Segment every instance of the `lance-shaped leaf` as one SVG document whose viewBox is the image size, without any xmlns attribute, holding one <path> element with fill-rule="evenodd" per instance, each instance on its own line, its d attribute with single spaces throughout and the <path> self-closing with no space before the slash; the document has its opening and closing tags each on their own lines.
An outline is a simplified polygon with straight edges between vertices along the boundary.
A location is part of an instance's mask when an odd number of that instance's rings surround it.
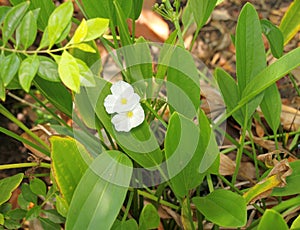
<svg viewBox="0 0 300 230">
<path fill-rule="evenodd" d="M 192 10 L 195 21 L 197 24 L 198 28 L 200 28 L 205 24 L 214 8 L 217 2 L 217 0 L 190 0 L 189 3 Z"/>
<path fill-rule="evenodd" d="M 19 74 L 19 81 L 23 89 L 27 92 L 29 91 L 31 84 L 31 83 L 35 76 L 38 70 L 39 66 L 39 60 L 38 56 L 34 55 L 35 56 L 30 56 L 23 60 L 21 64 L 18 72 Z"/>
<path fill-rule="evenodd" d="M 85 173 L 77 187 L 70 206 L 67 218 L 66 229 L 98 229 L 101 225 L 101 229 L 110 229 L 120 211 L 126 195 L 132 174 L 132 164 L 129 158 L 121 152 L 117 151 L 108 151 L 106 152 L 102 152 L 92 163 Z"/>
<path fill-rule="evenodd" d="M 7 201 L 8 201 L 11 196 L 13 191 L 19 186 L 22 180 L 24 175 L 23 173 L 20 173 L 13 176 L 5 178 L 1 180 L 0 181 L 0 205 L 1 205 Z"/>
<path fill-rule="evenodd" d="M 17 29 L 16 32 L 16 42 L 18 47 L 21 44 L 25 50 L 30 46 L 32 45 L 35 40 L 37 33 L 37 21 L 32 11 L 29 11 L 24 17 Z"/>
<path fill-rule="evenodd" d="M 1 55 L 1 64 L 0 62 L 1 69 L 0 71 L 3 82 L 3 83 L 5 87 L 11 82 L 18 71 L 20 64 L 20 60 L 17 54 L 13 53 L 9 55 L 4 57 L 5 56 Z"/>
</svg>

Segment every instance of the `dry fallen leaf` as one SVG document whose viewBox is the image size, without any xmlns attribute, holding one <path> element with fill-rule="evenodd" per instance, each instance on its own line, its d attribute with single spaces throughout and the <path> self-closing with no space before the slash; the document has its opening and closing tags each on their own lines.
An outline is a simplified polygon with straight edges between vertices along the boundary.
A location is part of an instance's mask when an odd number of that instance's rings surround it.
<svg viewBox="0 0 300 230">
<path fill-rule="evenodd" d="M 49 146 L 50 146 L 50 143 L 48 139 L 51 135 L 55 134 L 55 131 L 52 129 L 47 125 L 39 125 L 35 127 L 30 130 L 36 135 Z M 49 156 L 47 156 L 34 148 L 24 143 L 23 143 L 25 147 L 31 151 L 35 156 L 44 160 L 50 161 L 51 160 Z M 24 133 L 20 136 L 27 140 L 39 146 L 43 147 L 42 145 L 38 143 L 31 137 L 26 133 Z"/>
<path fill-rule="evenodd" d="M 300 127 L 300 111 L 292 107 L 282 104 L 281 120 L 283 127 L 287 130 L 295 131 L 299 129 Z"/>
</svg>

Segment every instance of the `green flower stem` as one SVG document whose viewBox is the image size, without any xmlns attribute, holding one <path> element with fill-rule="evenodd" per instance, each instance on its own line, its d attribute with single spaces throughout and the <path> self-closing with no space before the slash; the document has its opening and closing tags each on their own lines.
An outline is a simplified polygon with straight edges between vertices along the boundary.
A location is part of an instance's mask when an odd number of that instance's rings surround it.
<svg viewBox="0 0 300 230">
<path fill-rule="evenodd" d="M 0 132 L 1 132 L 21 142 L 30 146 L 39 151 L 48 156 L 50 155 L 50 152 L 47 150 L 46 150 L 40 146 L 39 146 L 24 138 L 14 133 L 13 132 L 2 127 L 0 127 Z"/>
<path fill-rule="evenodd" d="M 40 144 L 47 150 L 49 151 L 49 146 L 45 143 L 36 135 L 29 129 L 20 121 L 11 114 L 4 106 L 0 104 L 0 113 L 2 114 L 9 119 L 14 123 L 17 125 L 22 129 L 31 137 Z M 49 157 L 49 153 L 48 151 L 48 155 Z"/>
<path fill-rule="evenodd" d="M 191 210 L 190 200 L 189 196 L 186 197 L 187 203 L 187 209 L 189 210 L 188 213 L 188 218 L 190 223 L 191 229 L 191 230 L 195 230 L 195 228 L 192 215 L 191 214 L 192 210 L 191 212 L 192 208 Z"/>
<path fill-rule="evenodd" d="M 260 175 L 259 177 L 259 170 L 257 157 L 255 145 L 253 139 L 253 135 L 251 131 L 250 130 L 249 135 L 250 137 L 252 150 L 253 156 L 254 165 L 255 165 L 256 178 L 259 179 Z"/>
<path fill-rule="evenodd" d="M 147 100 L 142 100 L 142 102 L 154 115 L 162 124 L 166 129 L 168 126 L 167 124 L 163 119 L 152 107 Z"/>
<path fill-rule="evenodd" d="M 218 177 L 228 186 L 233 190 L 239 194 L 242 195 L 243 193 L 229 181 L 223 176 L 219 174 Z"/>
<path fill-rule="evenodd" d="M 214 191 L 214 188 L 211 176 L 210 174 L 207 174 L 206 177 L 208 185 L 209 191 L 212 192 Z"/>
<path fill-rule="evenodd" d="M 133 199 L 134 195 L 134 192 L 130 191 L 130 192 L 126 208 L 124 214 L 123 219 L 122 217 L 122 222 L 125 222 L 129 212 Z"/>
<path fill-rule="evenodd" d="M 21 168 L 35 167 L 48 168 L 50 169 L 51 168 L 51 164 L 42 162 L 38 163 L 40 162 L 31 162 L 29 163 L 22 163 L 10 164 L 0 165 L 0 170 L 12 169 Z"/>
<path fill-rule="evenodd" d="M 180 209 L 179 208 L 179 206 L 173 204 L 167 201 L 160 199 L 160 198 L 146 192 L 141 190 L 137 190 L 139 196 L 140 195 L 144 197 L 157 202 L 160 203 L 160 204 L 176 210 Z M 134 190 L 133 188 L 129 188 L 129 191 L 133 191 Z"/>
</svg>

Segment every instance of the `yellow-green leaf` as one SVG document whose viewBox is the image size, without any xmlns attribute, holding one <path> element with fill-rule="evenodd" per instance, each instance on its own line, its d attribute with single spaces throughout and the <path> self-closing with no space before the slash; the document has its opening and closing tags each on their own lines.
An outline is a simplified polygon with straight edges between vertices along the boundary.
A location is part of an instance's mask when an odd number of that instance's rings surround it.
<svg viewBox="0 0 300 230">
<path fill-rule="evenodd" d="M 74 43 L 74 44 L 82 42 L 85 38 L 88 32 L 88 28 L 87 23 L 85 19 L 84 18 L 76 30 L 72 39 L 71 44 Z"/>
<path fill-rule="evenodd" d="M 300 0 L 294 0 L 294 3 L 293 1 L 282 19 L 281 23 L 279 27 L 281 30 L 283 34 L 284 38 L 284 44 L 287 44 L 295 35 L 300 29 Z"/>
<path fill-rule="evenodd" d="M 78 65 L 75 58 L 70 54 L 66 51 L 64 51 L 62 55 L 58 64 L 58 69 L 59 75 L 63 83 L 70 89 L 78 93 L 80 89 L 80 74 Z"/>
<path fill-rule="evenodd" d="M 88 32 L 86 37 L 85 40 L 86 41 L 94 40 L 95 39 L 99 37 L 105 33 L 108 28 L 109 24 L 109 20 L 108 19 L 100 18 L 95 18 L 87 21 Z"/>
<path fill-rule="evenodd" d="M 96 53 L 96 50 L 89 45 L 85 43 L 79 43 L 81 44 L 76 44 L 72 45 L 72 48 L 77 48 L 86 52 L 95 53 Z"/>
</svg>

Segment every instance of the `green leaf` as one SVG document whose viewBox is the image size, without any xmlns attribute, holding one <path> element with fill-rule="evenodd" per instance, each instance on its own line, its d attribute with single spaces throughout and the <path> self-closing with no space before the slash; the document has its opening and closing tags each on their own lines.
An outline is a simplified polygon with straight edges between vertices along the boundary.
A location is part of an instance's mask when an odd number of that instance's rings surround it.
<svg viewBox="0 0 300 230">
<path fill-rule="evenodd" d="M 52 171 L 56 182 L 63 197 L 66 201 L 70 204 L 74 191 L 81 178 L 92 161 L 92 159 L 89 154 L 85 149 L 83 145 L 78 142 L 74 139 L 67 137 L 52 136 L 50 139 L 51 147 Z"/>
<path fill-rule="evenodd" d="M 117 151 L 107 151 L 99 155 L 93 162 L 82 178 L 78 185 L 71 203 L 67 218 L 66 226 L 66 230 L 71 229 L 97 229 L 100 225 L 102 229 L 110 229 L 114 222 L 123 204 L 127 192 L 131 177 L 132 171 L 132 164 L 128 157 L 121 152 Z"/>
<path fill-rule="evenodd" d="M 24 17 L 21 22 L 16 31 L 16 41 L 17 47 L 21 44 L 25 50 L 32 45 L 35 40 L 37 33 L 37 21 L 32 11 L 29 11 Z"/>
<path fill-rule="evenodd" d="M 197 111 L 200 105 L 199 94 L 200 96 L 200 82 L 197 70 L 193 58 L 189 52 L 182 48 L 177 45 L 173 51 L 172 56 L 168 65 L 169 67 L 167 73 L 167 90 L 168 104 L 176 111 L 182 114 L 188 118 L 192 118 L 197 115 L 196 111 Z"/>
<path fill-rule="evenodd" d="M 30 181 L 30 187 L 31 191 L 37 195 L 41 195 L 45 197 L 46 195 L 46 186 L 45 181 L 44 183 L 41 179 L 37 178 L 34 178 L 34 179 Z"/>
<path fill-rule="evenodd" d="M 26 215 L 26 210 L 21 209 L 17 208 L 18 209 L 14 209 L 7 212 L 5 216 L 7 218 L 9 217 L 11 219 L 18 220 L 23 219 Z"/>
<path fill-rule="evenodd" d="M 141 13 L 143 5 L 144 0 L 133 0 L 133 4 L 132 9 L 130 16 L 131 19 L 136 20 L 138 19 Z"/>
<path fill-rule="evenodd" d="M 37 76 L 34 80 L 34 84 L 39 90 L 54 106 L 65 114 L 70 117 L 72 117 L 72 97 L 70 93 L 61 83 L 55 82 L 51 82 L 43 79 Z"/>
<path fill-rule="evenodd" d="M 16 6 L 12 7 L 6 15 L 4 21 L 2 32 L 3 46 L 5 46 L 7 42 L 10 38 L 16 29 L 18 25 L 19 25 L 29 6 L 29 2 L 26 1 L 26 2 L 21 3 Z"/>
<path fill-rule="evenodd" d="M 296 34 L 299 31 L 300 27 L 300 0 L 294 0 L 290 5 L 288 9 L 282 19 L 279 27 L 283 34 L 284 38 L 284 44 L 286 45 Z"/>
<path fill-rule="evenodd" d="M 139 126 L 133 129 L 129 132 L 117 132 L 114 128 L 111 122 L 111 116 L 106 111 L 104 107 L 104 100 L 107 95 L 111 94 L 110 90 L 111 84 L 103 79 L 101 78 L 96 78 L 96 87 L 92 87 L 86 88 L 87 93 L 91 104 L 97 116 L 103 124 L 105 128 L 121 147 L 129 156 L 142 166 L 146 168 L 156 166 L 161 163 L 162 159 L 162 153 L 156 140 L 156 139 L 147 122 L 145 121 Z"/>
<path fill-rule="evenodd" d="M 129 220 L 122 222 L 124 221 L 120 221 L 116 220 L 111 229 L 112 230 L 138 230 L 139 228 L 137 222 L 136 223 L 135 219 L 129 219 Z"/>
<path fill-rule="evenodd" d="M 107 31 L 109 25 L 109 21 L 108 19 L 100 18 L 93 18 L 95 19 L 91 19 L 87 20 L 87 25 L 88 29 L 87 34 L 84 40 L 86 43 L 86 41 L 90 41 L 100 37 L 101 36 Z"/>
<path fill-rule="evenodd" d="M 292 230 L 300 229 L 300 215 L 298 215 L 298 216 L 293 222 L 290 228 Z"/>
<path fill-rule="evenodd" d="M 0 228 L 2 224 L 3 226 L 4 224 L 4 220 L 5 222 L 4 217 L 4 216 L 1 212 L 0 214 Z"/>
<path fill-rule="evenodd" d="M 29 56 L 21 62 L 21 64 L 18 72 L 20 85 L 21 85 L 23 89 L 27 92 L 29 92 L 32 80 L 33 80 L 36 75 L 37 72 L 40 64 L 38 56 L 34 55 L 35 56 Z"/>
<path fill-rule="evenodd" d="M 20 64 L 20 60 L 17 54 L 13 53 L 9 55 L 4 57 L 2 55 L 1 58 L 1 64 L 0 62 L 1 70 L 1 76 L 3 80 L 3 83 L 5 87 L 11 82 L 18 71 Z"/>
<path fill-rule="evenodd" d="M 265 90 L 263 99 L 260 106 L 266 120 L 273 132 L 276 133 L 278 128 L 280 124 L 281 108 L 281 97 L 276 84 L 274 84 Z"/>
<path fill-rule="evenodd" d="M 172 185 L 172 189 L 177 196 L 183 197 L 187 195 L 189 190 L 193 188 L 201 183 L 203 179 L 203 175 L 199 175 L 199 167 L 200 163 L 201 153 L 197 152 L 197 148 L 199 141 L 199 130 L 197 126 L 190 120 L 181 115 L 174 111 L 170 119 L 169 124 L 166 135 L 165 142 L 166 164 L 167 164 L 168 174 Z M 189 175 L 195 175 L 192 177 Z"/>
<path fill-rule="evenodd" d="M 40 217 L 38 219 L 40 220 L 42 228 L 44 229 L 51 230 L 60 230 L 61 228 L 60 224 L 54 223 L 48 219 Z"/>
<path fill-rule="evenodd" d="M 256 75 L 266 67 L 266 57 L 264 45 L 262 38 L 262 33 L 259 18 L 255 9 L 250 3 L 246 3 L 243 8 L 240 14 L 238 21 L 236 32 L 236 37 L 235 41 L 236 49 L 236 68 L 238 85 L 240 94 L 244 90 L 249 83 L 253 81 L 253 77 Z M 245 121 L 249 120 L 253 113 L 260 103 L 263 98 L 263 94 L 262 94 L 253 100 L 243 107 L 242 112 Z"/>
<path fill-rule="evenodd" d="M 86 63 L 79 59 L 76 59 L 77 64 L 79 68 L 80 80 L 80 85 L 83 86 L 90 87 L 95 86 L 94 74 L 93 73 L 90 69 L 86 64 Z"/>
<path fill-rule="evenodd" d="M 42 0 L 44 1 L 38 0 L 32 0 L 30 1 L 31 3 L 30 8 L 35 9 L 40 9 L 40 11 L 37 22 L 38 28 L 39 30 L 44 31 L 48 23 L 48 20 L 51 14 L 55 9 L 55 5 L 52 0 Z"/>
<path fill-rule="evenodd" d="M 69 24 L 71 20 L 73 13 L 73 4 L 71 1 L 67 1 L 55 9 L 50 16 L 48 22 L 48 35 L 50 47 L 52 47 L 59 39 Z"/>
<path fill-rule="evenodd" d="M 283 55 L 284 40 L 283 35 L 279 28 L 274 25 L 269 21 L 265 19 L 263 19 L 262 21 L 261 19 L 262 32 L 264 33 L 268 40 L 271 48 L 271 51 L 274 57 L 279 58 Z"/>
<path fill-rule="evenodd" d="M 116 26 L 116 13 L 115 8 L 113 4 L 114 1 L 108 0 L 82 0 L 83 7 L 85 11 L 88 16 L 88 18 L 98 18 L 96 17 L 103 18 L 111 19 Z M 132 0 L 116 0 L 119 4 L 123 10 L 125 14 L 125 17 L 128 18 L 132 10 Z"/>
<path fill-rule="evenodd" d="M 4 203 L 9 200 L 11 196 L 13 191 L 19 186 L 23 178 L 24 174 L 23 173 L 19 173 L 15 175 L 10 177 L 5 178 L 0 180 L 0 205 Z"/>
<path fill-rule="evenodd" d="M 220 226 L 225 227 L 233 227 L 231 228 L 241 227 L 246 224 L 247 218 L 246 203 L 242 196 L 239 195 L 228 190 L 219 189 L 214 191 L 208 195 L 204 197 L 194 197 L 192 200 L 198 210 L 210 221 Z"/>
<path fill-rule="evenodd" d="M 300 65 L 300 46 L 283 56 L 256 75 L 253 79 L 246 87 L 242 94 L 241 100 L 238 105 L 241 106 L 252 99 L 285 75 L 286 74 L 295 68 Z"/>
<path fill-rule="evenodd" d="M 266 209 L 259 223 L 257 230 L 263 230 L 275 228 L 273 227 L 276 226 L 276 229 L 284 230 L 288 230 L 289 229 L 288 226 L 283 218 L 279 213 L 274 210 L 270 209 Z"/>
<path fill-rule="evenodd" d="M 28 202 L 33 202 L 31 203 L 37 204 L 37 197 L 38 199 L 37 195 L 32 192 L 29 185 L 26 183 L 22 183 L 22 185 L 21 189 L 24 200 Z M 27 206 L 26 209 L 28 208 Z"/>
<path fill-rule="evenodd" d="M 299 186 L 297 186 L 300 182 L 300 162 L 298 159 L 297 161 L 291 162 L 288 164 L 291 166 L 292 170 L 292 174 L 286 178 L 286 182 L 287 184 L 283 187 L 278 187 L 274 188 L 271 195 L 274 196 L 288 196 L 298 194 L 300 194 L 300 190 Z"/>
<path fill-rule="evenodd" d="M 217 2 L 217 0 L 190 0 L 189 3 L 191 7 L 193 14 L 195 20 L 197 24 L 197 27 L 200 28 L 206 23 L 214 8 Z"/>
<path fill-rule="evenodd" d="M 48 219 L 54 223 L 60 224 L 65 222 L 65 218 L 60 215 L 57 211 L 56 209 L 49 209 L 47 210 L 42 210 L 42 212 Z"/>
<path fill-rule="evenodd" d="M 26 218 L 25 216 L 26 220 L 28 220 L 29 221 L 34 219 L 38 217 L 40 214 L 41 210 L 41 206 L 33 206 L 33 207 L 29 209 L 29 210 L 26 214 Z"/>
<path fill-rule="evenodd" d="M 70 44 L 72 44 L 81 43 L 85 38 L 88 32 L 88 28 L 86 20 L 83 18 L 81 22 L 75 31 L 75 32 L 70 42 Z"/>
<path fill-rule="evenodd" d="M 153 204 L 149 203 L 150 204 L 145 205 L 142 210 L 140 215 L 139 222 L 139 229 L 142 230 L 154 229 L 158 228 L 158 227 L 160 223 L 160 218 L 157 210 Z"/>
<path fill-rule="evenodd" d="M 56 198 L 56 208 L 59 214 L 63 216 L 64 217 L 66 217 L 68 212 L 69 206 L 67 201 L 63 198 L 57 195 Z"/>
<path fill-rule="evenodd" d="M 227 112 L 229 112 L 233 110 L 237 105 L 239 100 L 240 95 L 238 86 L 234 79 L 225 71 L 219 68 L 217 68 L 214 73 L 219 87 L 221 91 L 226 107 Z M 243 122 L 244 118 L 242 113 L 240 110 L 233 114 L 234 119 L 241 125 L 243 125 Z"/>
<path fill-rule="evenodd" d="M 4 20 L 7 13 L 11 8 L 12 7 L 6 6 L 0 6 L 0 26 L 2 24 L 3 20 Z"/>
<path fill-rule="evenodd" d="M 44 56 L 38 56 L 40 64 L 37 72 L 38 76 L 48 81 L 55 82 L 60 82 L 60 80 L 58 70 L 58 66 L 56 62 L 49 58 Z"/>
<path fill-rule="evenodd" d="M 96 50 L 89 45 L 85 43 L 79 43 L 81 44 L 76 44 L 72 45 L 72 48 L 76 48 L 86 52 L 92 53 L 96 53 Z"/>
<path fill-rule="evenodd" d="M 62 55 L 59 61 L 58 65 L 58 69 L 59 75 L 62 81 L 67 87 L 73 91 L 78 93 L 80 89 L 80 70 L 75 58 L 69 53 L 65 50 Z"/>
<path fill-rule="evenodd" d="M 0 99 L 3 101 L 5 101 L 6 95 L 6 90 L 4 86 L 2 78 L 0 78 Z"/>
</svg>

